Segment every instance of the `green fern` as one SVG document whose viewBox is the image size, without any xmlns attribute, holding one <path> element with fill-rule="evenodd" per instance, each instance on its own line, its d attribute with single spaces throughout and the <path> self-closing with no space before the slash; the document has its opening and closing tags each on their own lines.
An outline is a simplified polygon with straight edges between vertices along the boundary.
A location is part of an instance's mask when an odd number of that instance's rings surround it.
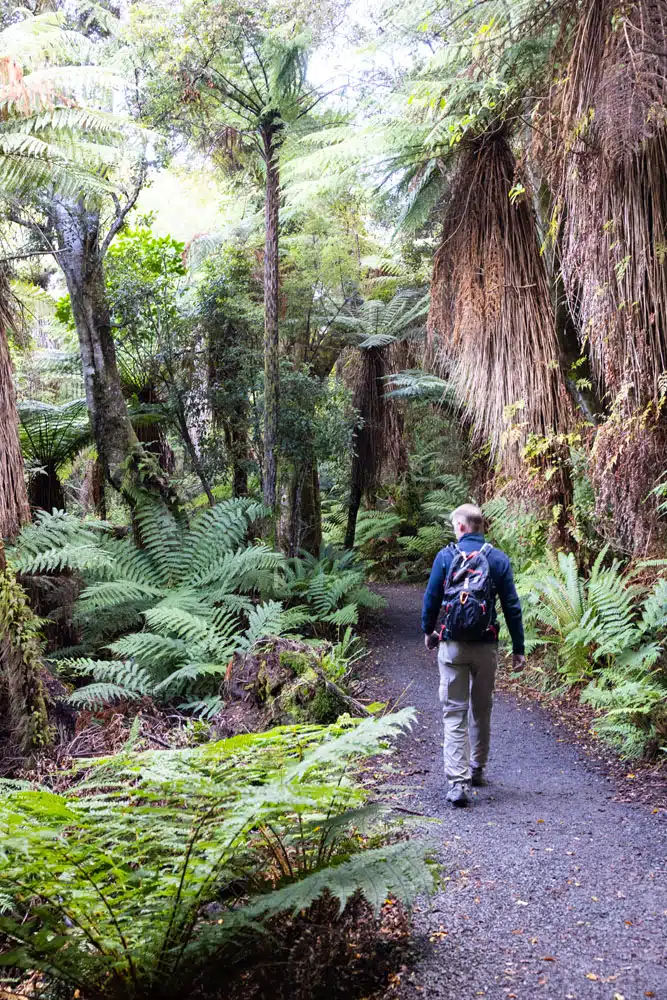
<svg viewBox="0 0 667 1000">
<path fill-rule="evenodd" d="M 301 911 L 327 892 L 342 907 L 358 892 L 377 910 L 389 894 L 407 903 L 432 886 L 432 875 L 419 840 L 386 844 L 386 811 L 381 804 L 366 804 L 367 793 L 350 779 L 357 761 L 381 751 L 415 719 L 409 709 L 390 717 L 327 727 L 290 727 L 181 750 L 134 753 L 132 736 L 119 756 L 85 763 L 66 796 L 0 782 L 0 828 L 3 832 L 2 871 L 3 888 L 0 930 L 13 946 L 3 952 L 3 963 L 43 972 L 51 981 L 90 996 L 122 996 L 130 1000 L 148 996 L 166 1000 L 184 995 L 194 977 L 242 963 L 262 924 L 280 914 Z"/>
<path fill-rule="evenodd" d="M 386 603 L 382 597 L 372 592 L 366 585 L 366 566 L 355 553 L 324 548 L 319 558 L 305 552 L 299 559 L 290 559 L 286 567 L 282 593 L 286 599 L 306 602 L 311 611 L 309 620 L 317 633 L 320 624 L 342 628 L 358 623 L 361 610 L 370 611 L 384 607 Z"/>
<path fill-rule="evenodd" d="M 621 747 L 626 756 L 639 755 L 657 739 L 667 721 L 667 677 L 665 673 L 663 644 L 667 635 L 667 580 L 660 578 L 648 594 L 634 582 L 634 572 L 624 573 L 617 559 L 606 566 L 607 549 L 599 553 L 587 579 L 580 574 L 573 554 L 560 553 L 547 567 L 538 567 L 518 581 L 524 598 L 525 618 L 532 641 L 542 643 L 554 651 L 556 666 L 569 685 L 589 681 L 581 698 L 602 713 L 595 725 L 600 734 Z"/>
</svg>

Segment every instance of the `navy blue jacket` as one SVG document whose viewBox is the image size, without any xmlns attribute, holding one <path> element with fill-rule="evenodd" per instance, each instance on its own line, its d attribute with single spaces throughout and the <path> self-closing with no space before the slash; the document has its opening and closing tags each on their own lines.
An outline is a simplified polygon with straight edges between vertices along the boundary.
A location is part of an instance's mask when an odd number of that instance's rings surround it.
<svg viewBox="0 0 667 1000">
<path fill-rule="evenodd" d="M 492 620 L 496 621 L 495 597 L 499 597 L 506 623 L 512 639 L 513 654 L 524 654 L 524 636 L 521 606 L 514 582 L 510 561 L 507 555 L 499 549 L 491 548 L 486 555 L 494 588 Z M 440 551 L 435 559 L 423 601 L 422 612 L 422 628 L 425 634 L 433 632 L 436 626 L 444 594 L 444 586 L 454 555 L 454 549 L 450 546 Z M 462 536 L 457 544 L 465 552 L 480 550 L 485 540 L 482 534 L 468 533 Z"/>
</svg>

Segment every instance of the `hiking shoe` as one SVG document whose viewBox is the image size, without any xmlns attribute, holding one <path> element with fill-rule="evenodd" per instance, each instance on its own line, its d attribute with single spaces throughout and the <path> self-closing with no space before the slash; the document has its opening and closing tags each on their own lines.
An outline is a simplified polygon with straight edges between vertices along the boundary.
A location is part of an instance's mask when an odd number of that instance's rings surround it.
<svg viewBox="0 0 667 1000">
<path fill-rule="evenodd" d="M 466 782 L 455 782 L 450 786 L 445 799 L 455 807 L 464 807 L 468 805 L 470 801 L 470 785 Z"/>
<path fill-rule="evenodd" d="M 473 787 L 487 787 L 488 782 L 484 774 L 484 767 L 474 767 L 471 772 L 471 783 Z"/>
</svg>

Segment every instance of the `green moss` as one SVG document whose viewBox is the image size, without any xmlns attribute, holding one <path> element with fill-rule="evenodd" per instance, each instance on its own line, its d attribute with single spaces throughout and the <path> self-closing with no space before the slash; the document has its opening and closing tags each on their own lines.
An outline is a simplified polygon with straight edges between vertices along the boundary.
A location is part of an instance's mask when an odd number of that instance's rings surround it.
<svg viewBox="0 0 667 1000">
<path fill-rule="evenodd" d="M 52 737 L 48 723 L 43 687 L 40 676 L 42 663 L 41 656 L 40 621 L 32 611 L 25 593 L 9 569 L 0 573 L 0 667 L 5 673 L 9 695 L 10 711 L 17 741 L 23 750 L 27 753 L 47 745 Z"/>
<path fill-rule="evenodd" d="M 308 671 L 312 671 L 312 661 L 308 654 L 295 651 L 285 650 L 280 653 L 279 659 L 281 667 L 291 670 L 297 676 L 304 676 Z"/>
<path fill-rule="evenodd" d="M 320 724 L 329 724 L 335 722 L 341 714 L 345 711 L 345 707 L 335 693 L 328 689 L 322 684 L 316 692 L 309 706 L 309 714 L 312 720 Z"/>
</svg>

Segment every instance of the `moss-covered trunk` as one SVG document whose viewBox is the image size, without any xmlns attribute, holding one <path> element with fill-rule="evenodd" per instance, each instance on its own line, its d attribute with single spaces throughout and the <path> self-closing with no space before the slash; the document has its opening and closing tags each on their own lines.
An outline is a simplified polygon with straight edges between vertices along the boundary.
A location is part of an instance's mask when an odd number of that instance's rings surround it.
<svg viewBox="0 0 667 1000">
<path fill-rule="evenodd" d="M 41 680 L 41 655 L 39 635 L 39 621 L 30 608 L 27 596 L 8 567 L 3 546 L 0 540 L 0 670 L 3 674 L 8 695 L 10 723 L 14 739 L 21 752 L 27 755 L 46 745 L 49 739 L 49 731 L 43 684 Z"/>
<path fill-rule="evenodd" d="M 24 464 L 19 440 L 18 419 L 12 370 L 7 337 L 7 329 L 9 321 L 8 287 L 5 275 L 0 270 L 0 537 L 12 538 L 18 533 L 22 526 L 30 520 L 30 512 L 24 476 Z"/>
<path fill-rule="evenodd" d="M 302 550 L 319 557 L 322 541 L 322 526 L 319 477 L 316 459 L 311 454 L 295 467 L 291 469 L 285 494 L 285 504 L 281 526 L 281 548 L 289 557 L 298 556 Z"/>
</svg>

